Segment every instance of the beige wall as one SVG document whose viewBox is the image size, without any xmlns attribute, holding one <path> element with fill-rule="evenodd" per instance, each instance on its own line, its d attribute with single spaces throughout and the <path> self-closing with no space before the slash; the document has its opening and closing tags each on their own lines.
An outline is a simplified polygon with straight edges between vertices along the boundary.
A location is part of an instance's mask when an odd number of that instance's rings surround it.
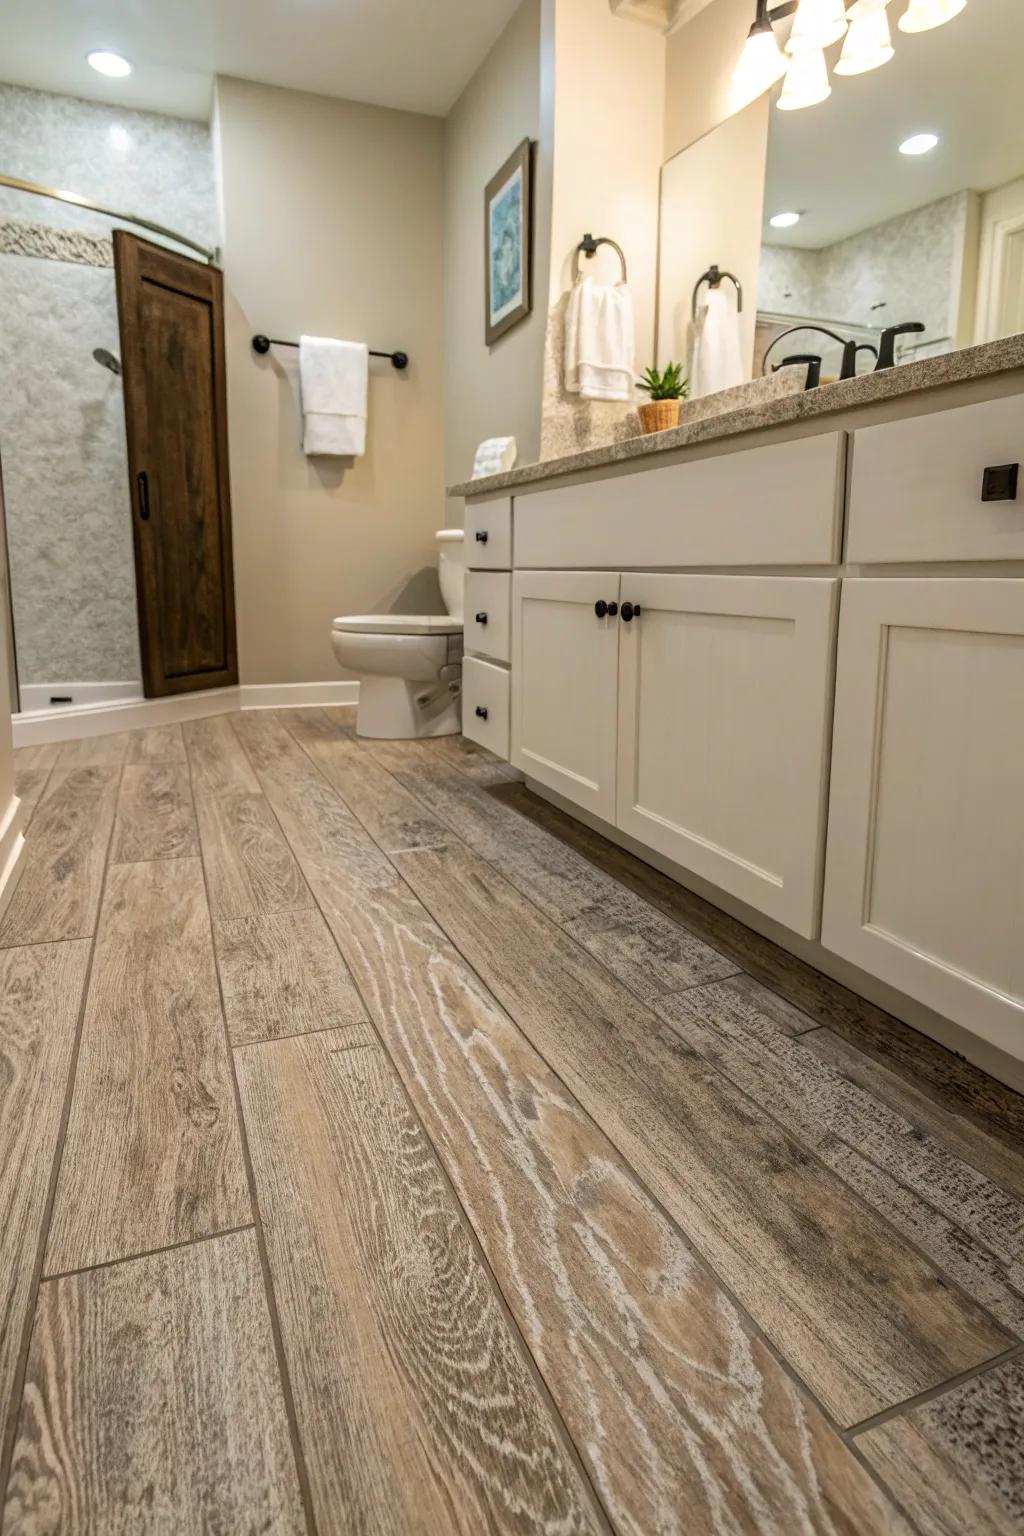
<svg viewBox="0 0 1024 1536">
<path fill-rule="evenodd" d="M 669 159 L 749 103 L 736 98 L 731 80 L 755 12 L 754 0 L 714 0 L 700 13 L 669 36 L 667 44 L 664 131 L 664 159 Z"/>
<path fill-rule="evenodd" d="M 484 335 L 485 292 L 483 225 L 484 186 L 523 139 L 540 140 L 541 0 L 525 0 L 451 111 L 444 129 L 444 211 L 445 475 L 449 484 L 469 477 L 476 445 L 486 437 L 515 435 L 521 463 L 537 459 L 539 448 L 542 370 L 549 239 L 550 180 L 543 159 L 535 165 L 534 308 L 531 314 L 488 349 Z"/>
<path fill-rule="evenodd" d="M 764 189 L 770 97 L 765 95 L 670 160 L 663 169 L 658 353 L 661 366 L 670 359 L 688 360 L 692 341 L 691 314 L 693 288 L 699 277 L 714 263 L 739 277 L 744 289 L 744 309 L 740 319 L 743 352 L 749 376 L 752 368 L 762 230 Z"/>
<path fill-rule="evenodd" d="M 304 682 L 338 677 L 328 637 L 334 615 L 390 608 L 410 574 L 436 563 L 432 532 L 443 523 L 442 406 L 442 123 L 436 119 L 223 78 L 217 82 L 215 133 L 224 224 L 230 447 L 241 681 L 245 683 Z M 294 388 L 295 353 L 256 358 L 249 340 L 257 332 L 296 340 L 301 332 L 367 341 L 371 346 L 406 349 L 412 362 L 403 376 L 381 361 L 371 361 L 367 454 L 353 461 L 304 457 Z"/>
</svg>

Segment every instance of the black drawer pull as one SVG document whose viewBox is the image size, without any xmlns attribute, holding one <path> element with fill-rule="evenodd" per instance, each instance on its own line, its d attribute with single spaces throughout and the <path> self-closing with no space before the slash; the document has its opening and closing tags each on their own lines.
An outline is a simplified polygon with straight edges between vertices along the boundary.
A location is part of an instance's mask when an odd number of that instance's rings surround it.
<svg viewBox="0 0 1024 1536">
<path fill-rule="evenodd" d="M 623 622 L 631 622 L 634 617 L 639 617 L 641 612 L 640 605 L 631 603 L 627 601 L 622 604 L 621 615 Z"/>
<path fill-rule="evenodd" d="M 478 624 L 485 626 L 488 621 L 488 616 L 487 612 L 479 612 L 475 615 L 475 619 Z"/>
<path fill-rule="evenodd" d="M 598 600 L 594 606 L 596 616 L 600 619 L 606 616 L 614 617 L 618 612 L 618 605 L 616 601 L 608 602 L 604 600 Z"/>
<path fill-rule="evenodd" d="M 475 710 L 476 717 L 486 720 L 488 717 L 488 709 L 483 706 L 477 706 Z"/>
<path fill-rule="evenodd" d="M 478 530 L 475 535 L 476 541 L 485 544 L 488 542 L 488 530 Z"/>
<path fill-rule="evenodd" d="M 143 471 L 137 474 L 137 483 L 139 510 L 140 520 L 150 520 L 150 511 L 147 474 Z"/>
<path fill-rule="evenodd" d="M 1019 464 L 1013 463 L 1004 465 L 986 467 L 983 473 L 982 497 L 982 502 L 1017 501 L 1019 470 Z"/>
</svg>

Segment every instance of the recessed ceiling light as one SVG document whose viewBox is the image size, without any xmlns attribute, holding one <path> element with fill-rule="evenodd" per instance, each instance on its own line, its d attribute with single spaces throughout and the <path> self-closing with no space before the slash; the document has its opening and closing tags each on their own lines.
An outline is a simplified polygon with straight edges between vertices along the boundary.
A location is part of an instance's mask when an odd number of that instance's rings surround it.
<svg viewBox="0 0 1024 1536">
<path fill-rule="evenodd" d="M 927 153 L 936 147 L 939 141 L 938 136 L 933 133 L 919 133 L 908 138 L 899 145 L 899 153 L 908 156 L 919 156 Z"/>
<path fill-rule="evenodd" d="M 775 228 L 786 228 L 791 227 L 799 222 L 801 218 L 800 212 L 781 212 L 771 217 L 769 221 L 770 225 Z"/>
<path fill-rule="evenodd" d="M 92 68 L 103 75 L 114 78 L 120 78 L 129 75 L 132 71 L 132 65 L 121 56 L 113 52 L 104 50 L 97 50 L 89 53 L 86 60 Z"/>
</svg>

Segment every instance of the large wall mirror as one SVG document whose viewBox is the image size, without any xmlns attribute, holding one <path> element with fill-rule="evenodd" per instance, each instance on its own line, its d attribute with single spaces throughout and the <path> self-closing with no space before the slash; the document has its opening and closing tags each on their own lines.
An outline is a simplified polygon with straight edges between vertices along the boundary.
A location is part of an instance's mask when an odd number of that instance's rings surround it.
<svg viewBox="0 0 1024 1536">
<path fill-rule="evenodd" d="M 857 341 L 856 372 L 872 370 L 882 328 L 917 321 L 925 328 L 897 338 L 895 361 L 907 362 L 1024 331 L 1024 5 L 1021 0 L 972 0 L 952 21 L 926 32 L 905 33 L 897 25 L 910 0 L 891 0 L 888 9 L 894 52 L 887 64 L 858 75 L 834 73 L 842 43 L 826 50 L 832 94 L 815 105 L 791 112 L 777 109 L 782 84 L 666 164 L 663 177 L 663 233 L 681 227 L 689 207 L 696 217 L 689 238 L 700 246 L 685 272 L 673 267 L 672 250 L 663 239 L 659 353 L 677 355 L 692 348 L 688 285 L 701 258 L 733 268 L 745 281 L 747 304 L 741 322 L 744 366 L 755 379 L 794 354 L 820 355 L 822 382 L 840 376 L 844 342 Z M 700 205 L 709 200 L 709 174 L 721 208 L 700 226 Z M 786 41 L 785 23 L 775 28 L 780 44 Z M 836 332 L 840 342 L 809 326 Z"/>
</svg>

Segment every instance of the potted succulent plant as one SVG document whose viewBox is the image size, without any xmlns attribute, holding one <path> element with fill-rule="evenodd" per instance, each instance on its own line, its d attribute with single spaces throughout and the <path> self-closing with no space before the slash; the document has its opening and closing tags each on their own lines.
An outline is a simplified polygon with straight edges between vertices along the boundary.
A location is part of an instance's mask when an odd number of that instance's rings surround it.
<svg viewBox="0 0 1024 1536">
<path fill-rule="evenodd" d="M 679 425 L 680 401 L 688 395 L 688 379 L 682 378 L 682 364 L 670 361 L 661 372 L 649 366 L 637 386 L 649 394 L 650 401 L 639 406 L 639 414 L 642 431 L 646 433 L 658 432 Z"/>
</svg>

